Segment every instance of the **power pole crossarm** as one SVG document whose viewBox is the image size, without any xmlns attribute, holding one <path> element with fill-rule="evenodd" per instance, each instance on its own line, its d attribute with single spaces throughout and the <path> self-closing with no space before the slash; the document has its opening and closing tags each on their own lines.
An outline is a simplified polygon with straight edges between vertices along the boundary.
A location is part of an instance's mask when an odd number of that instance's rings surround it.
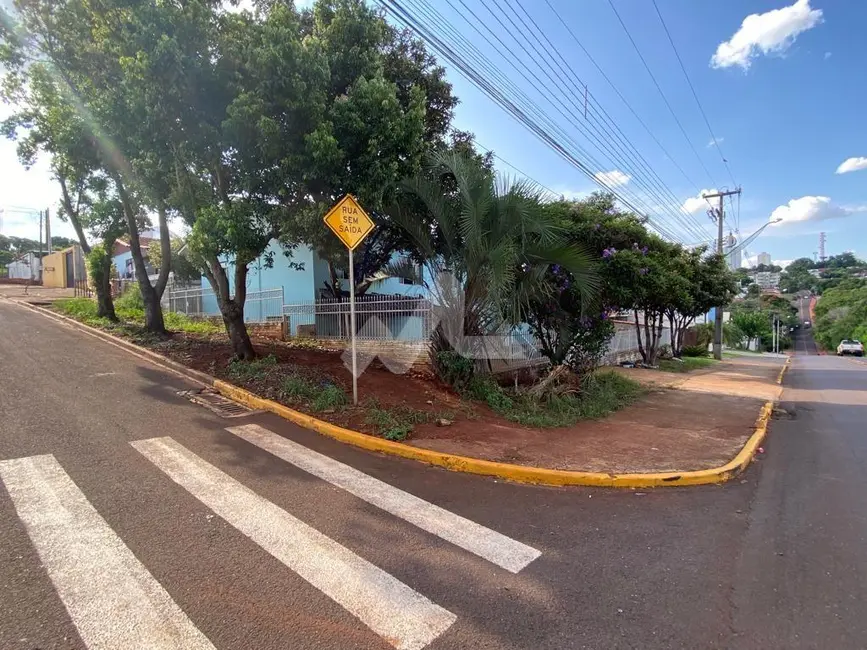
<svg viewBox="0 0 867 650">
<path fill-rule="evenodd" d="M 739 187 L 734 190 L 723 191 L 705 194 L 701 194 L 704 199 L 719 198 L 719 205 L 718 209 L 714 210 L 718 226 L 717 251 L 721 256 L 723 252 L 724 201 L 726 196 L 737 195 L 741 194 L 741 188 Z M 714 358 L 718 360 L 722 360 L 722 343 L 723 315 L 722 313 L 723 305 L 718 305 L 715 310 L 715 320 L 713 350 Z"/>
</svg>

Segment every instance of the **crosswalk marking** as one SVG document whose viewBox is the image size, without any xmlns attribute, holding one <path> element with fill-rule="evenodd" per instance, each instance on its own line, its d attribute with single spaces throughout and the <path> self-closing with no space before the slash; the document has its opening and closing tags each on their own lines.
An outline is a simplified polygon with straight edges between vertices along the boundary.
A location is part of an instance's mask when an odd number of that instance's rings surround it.
<svg viewBox="0 0 867 650">
<path fill-rule="evenodd" d="M 398 650 L 421 650 L 451 626 L 456 617 L 398 580 L 258 495 L 169 437 L 131 442 L 132 446 L 183 488 L 289 568 L 350 612 Z"/>
<path fill-rule="evenodd" d="M 214 650 L 213 646 L 195 626 L 98 513 L 52 455 L 42 455 L 0 462 L 0 476 L 48 574 L 88 650 L 129 650 L 137 648 L 152 650 Z"/>
<path fill-rule="evenodd" d="M 353 495 L 489 561 L 516 574 L 540 555 L 540 551 L 392 486 L 351 467 L 282 437 L 259 425 L 251 424 L 227 428 L 228 431 L 311 474 L 347 491 Z"/>
</svg>

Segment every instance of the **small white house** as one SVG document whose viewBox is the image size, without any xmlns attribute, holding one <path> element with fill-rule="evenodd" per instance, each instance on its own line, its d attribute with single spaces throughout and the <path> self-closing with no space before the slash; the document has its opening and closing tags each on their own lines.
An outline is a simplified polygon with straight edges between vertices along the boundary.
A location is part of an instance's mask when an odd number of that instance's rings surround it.
<svg viewBox="0 0 867 650">
<path fill-rule="evenodd" d="M 21 254 L 12 262 L 7 265 L 9 279 L 29 279 L 33 281 L 39 281 L 42 277 L 42 265 L 41 258 L 46 254 L 38 251 L 28 251 Z"/>
</svg>

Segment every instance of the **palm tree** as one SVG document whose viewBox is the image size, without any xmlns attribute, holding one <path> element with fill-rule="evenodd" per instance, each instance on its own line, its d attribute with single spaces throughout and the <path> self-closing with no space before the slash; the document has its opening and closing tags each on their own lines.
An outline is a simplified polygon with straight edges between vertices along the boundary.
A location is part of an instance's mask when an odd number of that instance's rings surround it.
<svg viewBox="0 0 867 650">
<path fill-rule="evenodd" d="M 486 168 L 467 156 L 450 152 L 431 155 L 426 170 L 402 183 L 400 195 L 391 212 L 391 218 L 409 234 L 426 269 L 433 301 L 438 306 L 439 324 L 432 336 L 430 352 L 434 369 L 442 376 L 442 353 L 456 351 L 466 357 L 489 358 L 488 354 L 473 348 L 485 342 L 484 337 L 510 333 L 520 322 L 521 308 L 528 300 L 548 290 L 545 275 L 550 266 L 557 265 L 571 272 L 575 284 L 589 303 L 597 293 L 599 282 L 592 259 L 584 250 L 566 243 L 561 229 L 543 208 L 543 195 L 537 186 L 526 181 L 499 180 Z M 419 218 L 419 202 L 423 205 L 426 218 Z"/>
</svg>

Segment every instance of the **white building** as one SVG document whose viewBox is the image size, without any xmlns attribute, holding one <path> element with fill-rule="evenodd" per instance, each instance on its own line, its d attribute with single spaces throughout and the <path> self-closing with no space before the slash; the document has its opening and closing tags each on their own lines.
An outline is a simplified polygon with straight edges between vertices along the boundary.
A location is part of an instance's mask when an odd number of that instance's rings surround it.
<svg viewBox="0 0 867 650">
<path fill-rule="evenodd" d="M 9 279 L 29 279 L 33 281 L 37 281 L 41 280 L 42 274 L 42 268 L 41 257 L 46 254 L 38 251 L 28 251 L 21 254 L 12 262 L 7 265 L 8 275 Z"/>
<path fill-rule="evenodd" d="M 772 263 L 772 258 L 770 254 L 766 252 L 760 252 L 757 257 L 757 265 L 761 265 L 770 266 Z"/>
<path fill-rule="evenodd" d="M 771 289 L 778 289 L 781 277 L 781 272 L 758 272 L 754 274 L 754 281 L 762 290 Z"/>
<path fill-rule="evenodd" d="M 737 237 L 730 233 L 723 241 L 723 252 L 727 259 L 730 270 L 736 270 L 742 266 L 742 250 L 738 245 Z"/>
</svg>

